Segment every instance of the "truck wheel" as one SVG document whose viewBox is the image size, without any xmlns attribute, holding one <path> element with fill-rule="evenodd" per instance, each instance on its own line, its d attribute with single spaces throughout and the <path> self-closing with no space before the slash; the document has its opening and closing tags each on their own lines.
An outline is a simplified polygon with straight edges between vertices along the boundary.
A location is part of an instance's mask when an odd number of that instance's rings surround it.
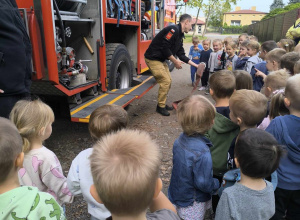
<svg viewBox="0 0 300 220">
<path fill-rule="evenodd" d="M 106 44 L 106 65 L 108 81 L 108 88 L 109 90 L 118 89 L 123 89 L 128 88 L 131 86 L 133 75 L 133 68 L 129 53 L 125 45 L 117 43 L 108 43 L 110 44 Z"/>
</svg>

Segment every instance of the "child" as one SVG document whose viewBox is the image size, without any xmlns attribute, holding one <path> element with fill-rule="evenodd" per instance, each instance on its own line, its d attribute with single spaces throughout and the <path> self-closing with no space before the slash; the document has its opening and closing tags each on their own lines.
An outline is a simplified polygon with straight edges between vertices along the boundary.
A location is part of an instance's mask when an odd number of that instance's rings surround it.
<svg viewBox="0 0 300 220">
<path fill-rule="evenodd" d="M 215 193 L 219 187 L 219 181 L 212 176 L 212 162 L 209 148 L 213 144 L 203 135 L 212 127 L 215 116 L 215 109 L 208 99 L 200 95 L 195 95 L 186 98 L 179 104 L 177 114 L 179 123 L 180 123 L 183 130 L 183 133 L 175 140 L 173 148 L 173 168 L 168 193 L 170 201 L 175 205 L 179 217 L 183 219 L 195 220 L 204 219 L 205 213 L 207 210 L 211 208 L 211 195 Z"/>
<path fill-rule="evenodd" d="M 249 36 L 249 41 L 254 41 L 258 42 L 258 38 L 256 36 L 252 35 Z"/>
<path fill-rule="evenodd" d="M 296 62 L 300 60 L 300 54 L 296 52 L 290 52 L 288 53 L 287 53 L 280 58 L 280 64 L 281 68 L 285 68 L 291 75 L 294 75 L 294 66 Z"/>
<path fill-rule="evenodd" d="M 240 45 L 239 53 L 238 58 L 236 61 L 235 68 L 235 70 L 243 70 L 245 67 L 246 63 L 249 58 L 249 56 L 247 54 L 247 46 L 249 42 L 250 41 L 243 41 Z"/>
<path fill-rule="evenodd" d="M 267 100 L 265 96 L 259 92 L 251 90 L 241 89 L 243 90 L 238 90 L 234 92 L 229 101 L 230 114 L 230 118 L 232 122 L 236 123 L 240 128 L 240 132 L 250 128 L 256 128 L 258 124 L 260 124 L 266 115 L 267 113 Z M 235 168 L 234 159 L 233 161 L 236 138 L 235 137 L 232 141 L 229 151 L 229 165 L 231 168 Z"/>
<path fill-rule="evenodd" d="M 238 40 L 239 38 L 239 45 L 241 45 L 241 43 L 245 41 L 249 41 L 249 35 L 247 33 L 243 33 L 240 35 L 239 36 Z"/>
<path fill-rule="evenodd" d="M 295 44 L 294 46 L 294 41 L 291 39 L 282 39 L 277 43 L 278 45 L 278 47 L 283 49 L 287 52 L 292 52 L 294 50 Z"/>
<path fill-rule="evenodd" d="M 222 65 L 221 58 L 223 52 L 222 47 L 222 42 L 220 39 L 217 39 L 213 40 L 213 51 L 210 55 L 208 63 L 209 72 L 209 76 L 215 72 L 220 70 L 222 69 Z M 206 86 L 205 94 L 208 95 L 209 93 L 209 82 L 207 88 Z"/>
<path fill-rule="evenodd" d="M 290 115 L 279 116 L 272 120 L 266 131 L 273 135 L 280 144 L 286 146 L 287 152 L 287 156 L 282 159 L 277 170 L 278 176 L 278 186 L 275 192 L 276 213 L 273 219 L 300 219 L 300 214 L 299 210 L 300 204 L 300 171 L 299 167 L 300 161 L 300 138 L 299 134 L 300 128 L 300 75 L 298 74 L 289 78 L 285 90 L 285 99 L 284 97 L 285 106 L 289 109 Z"/>
<path fill-rule="evenodd" d="M 226 50 L 227 55 L 225 68 L 230 71 L 235 70 L 236 60 L 237 62 L 238 56 L 235 54 L 237 49 L 237 44 L 233 41 L 231 41 L 227 43 Z"/>
<path fill-rule="evenodd" d="M 211 141 L 213 146 L 210 147 L 210 149 L 213 165 L 213 177 L 218 179 L 221 183 L 223 175 L 227 170 L 227 156 L 228 152 L 231 142 L 237 135 L 239 131 L 239 126 L 232 122 L 229 118 L 230 111 L 229 108 L 229 100 L 231 96 L 235 89 L 235 79 L 231 71 L 226 70 L 222 70 L 215 73 L 210 77 L 209 81 L 211 86 L 210 89 L 210 93 L 212 97 L 215 101 L 216 115 L 214 120 L 214 124 L 211 129 L 209 129 L 206 135 Z M 213 209 L 215 212 L 219 198 L 217 195 L 212 195 L 212 201 Z"/>
<path fill-rule="evenodd" d="M 283 153 L 282 149 L 273 136 L 264 131 L 254 128 L 250 128 L 240 133 L 236 143 L 235 154 L 235 162 L 241 173 L 241 179 L 231 187 L 226 188 L 223 192 L 218 205 L 215 220 L 234 219 L 270 219 L 275 212 L 275 202 L 272 184 L 264 179 L 277 169 L 281 157 Z"/>
<path fill-rule="evenodd" d="M 258 54 L 260 48 L 260 44 L 258 42 L 254 41 L 250 41 L 247 46 L 247 54 L 249 57 L 249 58 L 246 63 L 244 70 L 250 73 L 253 66 L 258 63 L 262 61 L 257 55 L 257 52 Z"/>
<path fill-rule="evenodd" d="M 89 159 L 92 153 L 93 148 L 89 148 L 79 153 L 73 161 L 69 171 L 67 179 L 68 181 L 68 186 L 70 190 L 74 195 L 78 195 L 82 194 L 85 200 L 88 204 L 88 211 L 92 217 L 91 219 L 105 219 L 111 215 L 104 205 L 97 203 L 90 193 L 90 187 L 93 183 L 93 181 L 90 166 L 90 161 Z M 98 108 L 91 114 L 90 118 L 89 127 L 89 131 L 93 139 L 96 141 L 100 139 L 108 133 L 115 132 L 126 127 L 128 122 L 128 117 L 127 113 L 121 106 L 113 105 L 105 105 Z"/>
<path fill-rule="evenodd" d="M 287 80 L 290 76 L 286 70 L 282 69 L 280 70 L 274 71 L 267 75 L 265 79 L 265 90 L 264 88 L 265 95 L 269 100 L 273 99 L 273 96 L 279 93 L 284 93 L 284 89 L 286 85 L 287 81 Z M 265 130 L 268 125 L 270 124 L 270 120 L 272 120 L 275 116 L 273 112 L 271 118 L 269 114 L 258 127 L 259 128 Z M 274 112 L 274 108 L 278 108 L 280 106 L 274 106 L 275 101 L 275 99 L 271 105 L 270 111 Z"/>
<path fill-rule="evenodd" d="M 276 48 L 266 54 L 265 59 L 266 63 L 266 67 L 268 71 L 268 72 L 275 71 L 279 70 L 280 68 L 280 59 L 285 53 L 286 55 L 286 51 L 280 48 Z M 257 72 L 256 72 L 255 76 L 258 77 L 262 77 L 264 81 L 267 75 L 260 71 L 256 69 Z"/>
<path fill-rule="evenodd" d="M 159 148 L 151 139 L 149 134 L 140 131 L 128 130 L 124 129 L 114 133 L 110 134 L 104 137 L 93 146 L 93 151 L 90 157 L 91 163 L 91 168 L 94 184 L 90 189 L 91 193 L 96 200 L 104 204 L 111 213 L 112 217 L 107 219 L 119 220 L 120 219 L 128 219 L 132 220 L 145 219 L 176 220 L 180 220 L 173 205 L 161 191 L 162 186 L 162 182 L 159 176 L 160 157 Z M 148 207 L 152 213 L 147 212 Z"/>
<path fill-rule="evenodd" d="M 259 63 L 254 65 L 254 67 L 252 68 L 250 73 L 252 77 L 253 81 L 253 89 L 260 92 L 264 84 L 263 79 L 260 77 L 256 77 L 255 75 L 257 71 L 258 70 L 262 72 L 266 75 L 268 75 L 268 71 L 266 67 L 266 63 L 267 62 L 263 61 Z M 267 53 L 276 48 L 278 48 L 278 47 L 275 41 L 271 40 L 272 41 L 267 41 L 262 44 L 260 49 L 260 53 L 259 57 L 263 60 L 264 60 Z"/>
<path fill-rule="evenodd" d="M 203 40 L 202 45 L 203 43 L 203 48 L 204 48 L 201 52 L 200 60 L 200 64 L 202 62 L 206 64 L 206 67 L 201 78 L 202 87 L 199 88 L 199 91 L 205 90 L 206 87 L 208 83 L 209 73 L 208 63 L 210 55 L 212 51 L 210 47 L 211 43 L 211 40 L 207 39 L 205 40 Z"/>
<path fill-rule="evenodd" d="M 189 57 L 194 63 L 199 64 L 200 62 L 201 50 L 202 52 L 203 48 L 201 44 L 199 44 L 199 40 L 198 37 L 193 37 L 192 40 L 193 46 L 191 46 L 189 54 Z M 197 68 L 193 66 L 191 66 L 191 74 L 192 86 L 194 86 L 195 76 L 195 74 L 197 70 Z"/>
<path fill-rule="evenodd" d="M 47 192 L 53 196 L 61 206 L 64 203 L 70 203 L 74 200 L 72 195 L 67 187 L 67 180 L 63 173 L 60 163 L 56 155 L 50 150 L 43 146 L 43 142 L 50 137 L 52 130 L 52 124 L 54 121 L 54 114 L 51 108 L 40 100 L 29 101 L 27 100 L 21 100 L 16 103 L 10 114 L 10 119 L 17 127 L 23 139 L 23 150 L 25 154 L 23 167 L 19 172 L 19 176 L 21 185 L 34 186 L 43 192 Z"/>
<path fill-rule="evenodd" d="M 243 89 L 252 90 L 253 88 L 253 83 L 251 75 L 247 72 L 243 70 L 236 70 L 232 72 L 235 77 L 236 83 L 236 88 L 234 89 L 239 90 Z"/>
<path fill-rule="evenodd" d="M 62 208 L 57 204 L 55 200 L 50 194 L 38 191 L 38 189 L 34 187 L 22 186 L 21 188 L 18 177 L 18 171 L 23 165 L 24 154 L 22 151 L 22 147 L 23 141 L 16 127 L 7 119 L 0 117 L 0 219 L 51 219 L 55 220 L 60 219 L 65 219 Z"/>
</svg>

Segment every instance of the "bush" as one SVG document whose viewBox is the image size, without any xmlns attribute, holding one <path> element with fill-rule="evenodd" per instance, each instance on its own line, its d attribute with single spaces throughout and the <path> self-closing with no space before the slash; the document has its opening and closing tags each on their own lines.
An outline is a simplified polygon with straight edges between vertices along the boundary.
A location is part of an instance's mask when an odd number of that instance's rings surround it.
<svg viewBox="0 0 300 220">
<path fill-rule="evenodd" d="M 225 26 L 224 24 L 223 29 L 222 35 L 223 34 L 239 34 L 247 32 L 248 28 L 248 25 L 240 26 Z"/>
<path fill-rule="evenodd" d="M 267 19 L 283 13 L 285 13 L 292 10 L 300 8 L 300 3 L 296 3 L 288 5 L 283 8 L 277 8 L 271 11 L 260 20 L 265 20 Z"/>
</svg>

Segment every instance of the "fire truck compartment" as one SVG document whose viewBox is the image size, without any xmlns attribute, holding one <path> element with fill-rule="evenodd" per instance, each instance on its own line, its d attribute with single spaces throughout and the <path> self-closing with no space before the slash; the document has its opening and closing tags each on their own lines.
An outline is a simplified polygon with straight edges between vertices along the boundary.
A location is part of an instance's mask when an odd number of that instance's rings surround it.
<svg viewBox="0 0 300 220">
<path fill-rule="evenodd" d="M 129 104 L 134 100 L 140 98 L 156 84 L 155 78 L 151 75 L 141 75 L 137 77 L 144 82 L 136 86 L 125 89 L 116 89 L 100 95 L 94 98 L 89 101 L 70 109 L 71 120 L 74 122 L 84 122 L 88 124 L 91 113 L 97 108 L 103 105 L 108 104 L 115 104 L 120 106 L 125 107 Z"/>
</svg>

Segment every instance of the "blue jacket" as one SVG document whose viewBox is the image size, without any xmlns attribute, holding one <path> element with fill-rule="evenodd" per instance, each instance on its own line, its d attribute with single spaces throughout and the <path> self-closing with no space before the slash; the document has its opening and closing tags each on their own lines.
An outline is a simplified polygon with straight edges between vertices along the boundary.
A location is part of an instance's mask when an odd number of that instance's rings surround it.
<svg viewBox="0 0 300 220">
<path fill-rule="evenodd" d="M 205 202 L 211 199 L 211 195 L 219 188 L 219 181 L 213 177 L 212 162 L 211 156 L 209 148 L 213 145 L 209 140 L 202 135 L 192 136 L 188 136 L 183 133 L 175 140 L 173 148 L 173 168 L 168 194 L 170 201 L 177 206 L 182 207 L 186 207 L 192 205 L 194 201 L 201 202 Z"/>
<path fill-rule="evenodd" d="M 253 90 L 255 90 L 259 92 L 260 92 L 260 91 L 264 84 L 263 78 L 261 77 L 257 77 L 255 76 L 256 72 L 255 68 L 259 70 L 265 74 L 268 75 L 268 71 L 266 67 L 266 62 L 264 61 L 262 62 L 261 62 L 257 64 L 255 64 L 252 68 L 250 73 L 252 77 L 253 81 Z"/>
<path fill-rule="evenodd" d="M 292 115 L 288 115 L 284 116 L 279 116 L 272 120 L 270 124 L 266 130 L 273 135 L 280 144 L 285 145 L 287 153 L 281 160 L 279 166 L 277 170 L 278 176 L 278 188 L 289 190 L 300 190 L 300 135 L 299 137 L 300 131 L 300 118 L 296 116 Z"/>
<path fill-rule="evenodd" d="M 244 70 L 247 60 L 248 62 L 249 57 L 243 57 L 242 60 L 239 56 L 235 63 L 235 70 Z"/>
<path fill-rule="evenodd" d="M 201 50 L 202 52 L 203 48 L 201 44 L 198 44 L 198 50 L 194 50 L 194 46 L 191 46 L 190 49 L 189 54 L 189 58 L 193 60 L 195 58 L 199 60 L 201 55 Z"/>
</svg>

